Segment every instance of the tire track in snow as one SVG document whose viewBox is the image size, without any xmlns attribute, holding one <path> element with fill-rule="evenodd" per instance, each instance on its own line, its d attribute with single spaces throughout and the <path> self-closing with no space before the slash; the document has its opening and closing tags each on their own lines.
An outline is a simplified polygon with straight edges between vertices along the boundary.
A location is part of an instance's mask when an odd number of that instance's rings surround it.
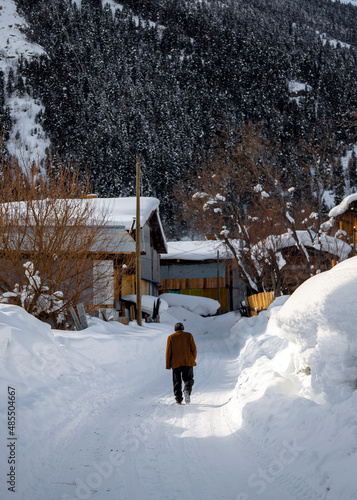
<svg viewBox="0 0 357 500">
<path fill-rule="evenodd" d="M 205 344 L 199 346 L 202 360 L 196 371 L 196 384 L 194 388 L 198 386 L 199 391 L 193 393 L 192 403 L 182 407 L 182 413 L 181 420 L 176 420 L 176 424 L 182 429 L 183 454 L 189 466 L 188 477 L 191 485 L 190 490 L 193 499 L 202 498 L 209 500 L 225 499 L 234 500 L 239 490 L 239 484 L 243 482 L 246 474 L 251 472 L 248 458 L 244 467 L 244 462 L 250 455 L 249 449 L 242 449 L 236 446 L 236 441 L 231 439 L 231 434 L 222 416 L 223 407 L 228 403 L 236 382 L 235 373 L 232 369 L 232 356 L 225 346 L 223 355 L 221 347 L 226 345 L 221 339 L 215 344 L 207 338 Z M 231 370 L 226 370 L 228 364 Z"/>
<path fill-rule="evenodd" d="M 275 490 L 278 487 L 284 495 L 284 500 L 322 500 L 326 498 L 327 493 L 325 494 L 309 483 L 307 478 L 317 469 L 310 469 L 314 464 L 314 457 L 306 457 L 305 449 L 298 446 L 296 442 L 282 442 L 281 449 L 278 454 L 272 454 L 261 442 L 257 442 L 253 437 L 253 430 L 249 435 L 244 429 L 240 428 L 237 431 L 232 429 L 232 433 L 238 444 L 243 441 L 250 450 L 253 456 L 256 467 L 253 473 L 246 481 L 245 494 L 236 500 L 256 500 L 264 498 L 264 500 L 275 500 L 280 497 Z M 291 470 L 294 466 L 294 461 L 304 455 L 305 463 L 310 467 L 306 468 L 306 474 L 297 476 Z M 227 426 L 232 428 L 230 410 L 228 406 L 224 413 L 224 417 L 227 423 Z"/>
<path fill-rule="evenodd" d="M 251 449 L 254 456 L 257 467 L 254 478 L 251 482 L 254 486 L 247 481 L 247 490 L 248 494 L 245 500 L 256 499 L 273 500 L 280 497 L 276 496 L 275 486 L 279 485 L 284 495 L 284 500 L 312 500 L 325 499 L 327 495 L 324 495 L 314 487 L 307 483 L 307 476 L 297 476 L 290 471 L 284 466 L 279 459 L 271 455 L 260 445 L 254 442 L 244 430 L 239 430 L 239 439 L 245 442 Z M 288 465 L 293 468 L 293 463 Z M 291 444 L 291 450 L 295 445 Z M 271 489 L 271 494 L 268 493 Z M 286 493 L 289 492 L 289 497 Z"/>
</svg>

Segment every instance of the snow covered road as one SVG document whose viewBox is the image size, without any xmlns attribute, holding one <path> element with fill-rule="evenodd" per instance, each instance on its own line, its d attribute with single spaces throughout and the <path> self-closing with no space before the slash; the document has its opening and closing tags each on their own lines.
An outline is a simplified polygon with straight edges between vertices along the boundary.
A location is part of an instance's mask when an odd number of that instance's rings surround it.
<svg viewBox="0 0 357 500">
<path fill-rule="evenodd" d="M 71 428 L 67 419 L 63 428 L 56 428 L 56 434 L 62 433 L 61 441 L 48 458 L 48 464 L 43 464 L 46 474 L 34 485 L 29 499 L 94 498 L 113 500 L 123 499 L 179 499 L 216 498 L 229 499 L 236 498 L 251 469 L 248 446 L 243 442 L 239 442 L 239 434 L 231 433 L 228 406 L 236 381 L 235 362 L 220 331 L 220 339 L 214 338 L 210 335 L 196 334 L 196 339 L 201 359 L 195 373 L 195 384 L 191 405 L 175 406 L 172 391 L 171 372 L 164 370 L 164 350 L 166 337 L 162 337 L 162 365 L 154 368 L 142 379 L 139 388 L 135 377 L 134 389 L 124 396 L 121 388 L 105 400 L 98 410 L 91 412 L 93 401 L 89 394 L 86 402 L 82 402 L 82 421 Z M 132 380 L 134 381 L 135 366 L 132 366 Z M 84 411 L 85 404 L 89 408 Z"/>
<path fill-rule="evenodd" d="M 28 500 L 86 499 L 115 500 L 153 499 L 172 500 L 186 499 L 273 500 L 280 499 L 313 500 L 311 496 L 296 496 L 290 492 L 287 498 L 287 484 L 275 478 L 274 459 L 261 445 L 257 446 L 232 418 L 231 402 L 237 381 L 237 353 L 232 351 L 228 342 L 229 332 L 220 330 L 215 333 L 196 332 L 195 337 L 199 353 L 199 361 L 195 373 L 195 384 L 191 404 L 178 406 L 174 402 L 171 383 L 171 372 L 164 370 L 164 352 L 166 336 L 160 335 L 153 347 L 158 347 L 162 363 L 150 366 L 152 339 L 145 339 L 148 345 L 141 351 L 147 353 L 147 375 L 138 381 L 135 364 L 126 367 L 126 395 L 121 387 L 107 395 L 90 390 L 82 401 L 77 421 L 68 417 L 53 431 L 56 443 L 41 466 L 41 473 L 26 492 Z"/>
</svg>

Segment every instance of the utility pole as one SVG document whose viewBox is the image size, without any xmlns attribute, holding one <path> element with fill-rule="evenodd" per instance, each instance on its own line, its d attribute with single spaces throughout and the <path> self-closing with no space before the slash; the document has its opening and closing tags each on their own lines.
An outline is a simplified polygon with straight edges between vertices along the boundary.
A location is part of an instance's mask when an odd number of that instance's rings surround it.
<svg viewBox="0 0 357 500">
<path fill-rule="evenodd" d="M 142 318 L 141 295 L 141 259 L 140 236 L 140 172 L 140 160 L 139 156 L 136 156 L 136 300 L 137 318 L 137 322 L 138 326 L 142 326 Z"/>
<path fill-rule="evenodd" d="M 217 299 L 219 303 L 220 301 L 220 263 L 219 250 L 217 250 Z M 219 312 L 218 313 L 219 315 Z"/>
</svg>

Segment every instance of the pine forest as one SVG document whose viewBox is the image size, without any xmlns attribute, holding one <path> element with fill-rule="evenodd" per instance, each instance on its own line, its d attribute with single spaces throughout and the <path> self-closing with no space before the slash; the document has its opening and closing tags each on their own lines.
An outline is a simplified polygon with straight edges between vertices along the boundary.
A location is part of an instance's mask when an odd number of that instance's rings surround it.
<svg viewBox="0 0 357 500">
<path fill-rule="evenodd" d="M 120 4 L 91 0 L 72 2 L 65 0 L 16 0 L 18 10 L 27 22 L 26 37 L 44 48 L 45 54 L 35 59 L 20 59 L 15 70 L 0 75 L 0 122 L 6 133 L 12 125 L 5 99 L 12 95 L 26 93 L 42 106 L 37 118 L 50 140 L 49 157 L 72 162 L 84 173 L 89 172 L 96 193 L 101 197 L 126 196 L 135 194 L 135 156 L 141 157 L 143 195 L 159 197 L 166 234 L 172 238 L 187 234 L 190 230 L 183 208 L 185 196 L 190 196 L 196 187 L 203 166 L 209 165 L 213 173 L 218 165 L 217 155 L 223 152 L 229 158 L 230 140 L 238 144 L 242 130 L 257 131 L 269 160 L 269 170 L 284 193 L 293 185 L 295 201 L 300 205 L 317 203 L 322 213 L 326 212 L 317 181 L 302 182 L 307 162 L 328 182 L 324 186 L 336 203 L 357 188 L 356 157 L 355 153 L 357 96 L 357 7 L 327 0 L 121 0 Z M 247 186 L 246 194 L 237 200 L 243 211 L 250 207 L 252 186 Z M 265 183 L 263 169 L 254 183 Z M 316 160 L 316 151 L 322 151 Z"/>
</svg>

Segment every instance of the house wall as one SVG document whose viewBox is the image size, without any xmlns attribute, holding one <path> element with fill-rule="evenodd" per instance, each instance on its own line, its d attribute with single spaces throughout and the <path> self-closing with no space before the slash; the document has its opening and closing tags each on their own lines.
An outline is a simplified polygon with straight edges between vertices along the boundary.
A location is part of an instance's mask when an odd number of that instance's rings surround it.
<svg viewBox="0 0 357 500">
<path fill-rule="evenodd" d="M 188 263 L 170 263 L 165 265 L 163 260 L 161 267 L 161 280 L 167 280 L 184 279 L 188 277 L 192 279 L 217 278 L 217 272 L 221 278 L 225 279 L 226 271 L 226 265 L 224 262 L 220 263 L 218 268 L 217 263 L 196 262 Z"/>
<path fill-rule="evenodd" d="M 128 295 L 131 295 L 136 294 L 136 277 L 133 275 L 125 275 L 122 277 L 121 284 L 121 297 Z M 141 280 L 141 294 L 144 295 L 150 295 L 150 282 L 144 281 L 146 280 Z"/>
<path fill-rule="evenodd" d="M 214 299 L 219 301 L 221 305 L 220 312 L 225 312 L 230 310 L 230 298 L 226 274 L 227 270 L 227 266 L 225 262 L 221 262 L 218 267 L 216 262 L 188 261 L 181 262 L 165 260 L 161 261 L 161 284 L 160 293 L 174 292 L 188 295 L 201 296 Z M 217 272 L 219 275 L 219 280 L 217 280 Z"/>
<path fill-rule="evenodd" d="M 230 275 L 228 292 L 229 310 L 239 310 L 247 294 L 247 286 L 239 276 L 239 273 L 237 267 L 234 267 L 230 262 L 229 269 L 229 273 Z"/>
<path fill-rule="evenodd" d="M 93 266 L 93 292 L 94 304 L 95 306 L 102 305 L 109 306 L 113 306 L 114 302 L 114 264 L 112 260 L 106 260 L 102 261 L 94 261 Z"/>
<path fill-rule="evenodd" d="M 345 231 L 347 234 L 347 236 L 342 238 L 350 244 L 353 245 L 354 239 L 354 228 L 357 228 L 357 202 L 352 202 L 349 207 L 349 210 L 337 217 L 338 227 L 341 230 Z"/>
<path fill-rule="evenodd" d="M 157 296 L 160 284 L 160 254 L 156 250 L 153 245 L 150 227 L 146 224 L 142 230 L 143 236 L 142 250 L 146 253 L 141 256 L 141 278 L 144 280 L 148 280 L 148 294 L 155 296 Z"/>
<path fill-rule="evenodd" d="M 309 263 L 308 270 L 299 252 L 295 247 L 290 247 L 292 248 L 283 249 L 282 254 L 287 264 L 281 269 L 281 286 L 284 294 L 291 294 L 305 281 L 311 276 L 315 274 L 318 270 L 323 271 L 330 270 L 333 266 L 335 257 L 331 254 L 308 247 L 306 247 L 309 257 Z"/>
</svg>

